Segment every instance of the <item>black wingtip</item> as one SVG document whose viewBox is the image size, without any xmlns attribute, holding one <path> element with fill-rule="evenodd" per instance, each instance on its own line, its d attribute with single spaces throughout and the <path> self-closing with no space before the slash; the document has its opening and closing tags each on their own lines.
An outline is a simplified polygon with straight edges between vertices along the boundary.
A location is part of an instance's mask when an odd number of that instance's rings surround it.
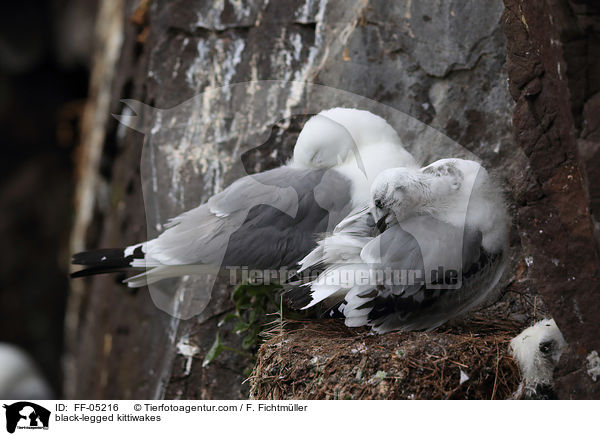
<svg viewBox="0 0 600 436">
<path fill-rule="evenodd" d="M 129 270 L 128 268 L 122 267 L 113 267 L 97 266 L 93 266 L 71 273 L 69 277 L 73 279 L 75 278 L 79 278 L 91 276 L 93 275 L 104 274 L 120 272 Z"/>
<path fill-rule="evenodd" d="M 85 266 L 85 268 L 70 275 L 71 278 L 87 277 L 92 275 L 119 272 L 129 270 L 134 259 L 144 257 L 141 247 L 137 247 L 131 255 L 125 256 L 125 249 L 101 249 L 75 253 L 72 258 L 72 264 Z"/>
<path fill-rule="evenodd" d="M 127 265 L 123 249 L 100 249 L 96 250 L 93 250 L 75 253 L 72 258 L 72 264 L 88 266 L 107 265 L 112 265 L 116 266 L 121 265 Z"/>
</svg>

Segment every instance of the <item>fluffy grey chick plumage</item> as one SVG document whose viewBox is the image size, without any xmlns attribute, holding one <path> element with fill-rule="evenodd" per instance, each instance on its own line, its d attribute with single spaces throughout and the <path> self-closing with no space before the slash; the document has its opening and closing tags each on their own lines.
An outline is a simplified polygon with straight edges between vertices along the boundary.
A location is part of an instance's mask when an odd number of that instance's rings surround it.
<svg viewBox="0 0 600 436">
<path fill-rule="evenodd" d="M 422 169 L 398 168 L 383 171 L 376 179 L 371 190 L 373 207 L 360 209 L 339 224 L 331 235 L 320 241 L 317 248 L 301 261 L 301 271 L 318 269 L 319 275 L 298 288 L 310 294 L 310 301 L 305 308 L 321 303 L 329 307 L 338 307 L 348 326 L 370 326 L 375 332 L 384 333 L 393 330 L 415 330 L 432 329 L 465 312 L 485 300 L 499 279 L 504 268 L 507 248 L 508 220 L 502 196 L 485 169 L 475 162 L 461 159 L 442 159 Z M 456 272 L 456 281 L 435 279 L 433 273 L 440 268 Z M 400 282 L 385 276 L 385 270 L 399 271 Z M 400 276 L 404 270 L 423 279 L 410 282 L 410 277 Z M 367 282 L 358 282 L 358 277 L 370 277 Z M 346 280 L 349 274 L 353 275 L 354 280 Z"/>
</svg>

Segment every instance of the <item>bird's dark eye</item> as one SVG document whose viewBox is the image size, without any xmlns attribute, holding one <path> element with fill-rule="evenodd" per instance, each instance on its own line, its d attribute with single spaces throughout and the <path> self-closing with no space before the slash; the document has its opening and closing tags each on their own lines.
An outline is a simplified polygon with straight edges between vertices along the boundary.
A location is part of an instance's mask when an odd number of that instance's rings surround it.
<svg viewBox="0 0 600 436">
<path fill-rule="evenodd" d="M 383 203 L 381 199 L 375 199 L 374 202 L 375 206 L 380 209 L 383 207 Z"/>
<path fill-rule="evenodd" d="M 546 342 L 541 342 L 539 346 L 539 349 L 542 353 L 547 354 L 552 348 L 552 341 L 544 341 Z"/>
</svg>

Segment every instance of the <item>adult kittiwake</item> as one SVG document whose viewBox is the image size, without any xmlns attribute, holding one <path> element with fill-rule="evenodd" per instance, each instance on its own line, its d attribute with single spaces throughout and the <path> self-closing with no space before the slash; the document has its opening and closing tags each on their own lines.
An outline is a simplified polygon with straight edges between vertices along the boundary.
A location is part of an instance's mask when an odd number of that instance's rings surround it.
<svg viewBox="0 0 600 436">
<path fill-rule="evenodd" d="M 384 170 L 375 180 L 371 189 L 372 205 L 357 210 L 338 225 L 332 234 L 319 241 L 318 246 L 301 261 L 298 277 L 289 287 L 289 301 L 297 307 L 308 308 L 320 303 L 328 309 L 337 308 L 345 318 L 346 325 L 353 327 L 367 325 L 380 334 L 396 329 L 413 330 L 432 329 L 465 312 L 484 300 L 498 281 L 504 268 L 507 248 L 508 218 L 502 196 L 485 169 L 473 161 L 458 159 L 443 159 L 421 169 L 399 168 Z"/>
<path fill-rule="evenodd" d="M 414 159 L 403 147 L 397 133 L 384 119 L 367 111 L 345 108 L 333 108 L 322 112 L 308 120 L 299 135 L 291 160 L 281 167 L 240 178 L 223 191 L 213 196 L 205 203 L 170 220 L 165 231 L 154 239 L 121 249 L 104 249 L 78 253 L 73 256 L 73 263 L 87 267 L 71 276 L 76 277 L 122 270 L 146 270 L 125 280 L 130 287 L 140 287 L 166 278 L 206 272 L 213 272 L 220 267 L 247 267 L 253 269 L 273 269 L 296 266 L 298 261 L 315 247 L 317 234 L 332 230 L 352 209 L 369 202 L 371 184 L 377 175 L 386 169 L 394 167 L 419 168 Z"/>
</svg>

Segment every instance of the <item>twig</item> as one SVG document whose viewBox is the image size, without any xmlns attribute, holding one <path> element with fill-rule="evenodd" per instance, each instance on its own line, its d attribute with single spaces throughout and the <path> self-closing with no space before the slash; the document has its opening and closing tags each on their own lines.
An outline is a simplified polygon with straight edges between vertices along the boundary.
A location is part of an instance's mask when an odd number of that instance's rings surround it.
<svg viewBox="0 0 600 436">
<path fill-rule="evenodd" d="M 491 400 L 493 400 L 495 396 L 497 386 L 498 372 L 499 361 L 500 359 L 499 352 L 499 348 L 497 345 L 497 356 L 495 373 L 493 389 L 492 393 Z"/>
<path fill-rule="evenodd" d="M 283 295 L 280 295 L 280 335 L 283 335 Z"/>
</svg>

